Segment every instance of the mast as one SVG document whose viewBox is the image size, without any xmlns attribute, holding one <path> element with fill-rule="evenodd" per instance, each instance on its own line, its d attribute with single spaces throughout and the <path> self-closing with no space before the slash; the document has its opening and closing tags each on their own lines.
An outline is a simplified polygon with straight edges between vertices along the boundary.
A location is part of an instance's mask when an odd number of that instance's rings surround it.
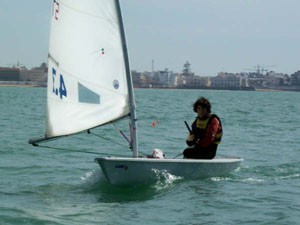
<svg viewBox="0 0 300 225">
<path fill-rule="evenodd" d="M 131 123 L 131 127 L 133 134 L 132 145 L 133 157 L 138 157 L 138 150 L 137 129 L 137 123 L 136 114 L 135 103 L 134 98 L 133 85 L 129 63 L 129 59 L 126 41 L 124 25 L 123 23 L 121 9 L 119 0 L 115 0 L 117 13 L 119 24 L 122 43 L 123 54 L 124 58 L 126 75 L 127 81 L 128 91 L 129 97 L 130 117 Z"/>
</svg>

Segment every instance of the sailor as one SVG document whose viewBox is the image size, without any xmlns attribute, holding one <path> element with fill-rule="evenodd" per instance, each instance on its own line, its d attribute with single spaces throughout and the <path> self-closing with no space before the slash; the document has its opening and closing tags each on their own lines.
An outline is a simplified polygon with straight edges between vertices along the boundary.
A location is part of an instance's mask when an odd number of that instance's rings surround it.
<svg viewBox="0 0 300 225">
<path fill-rule="evenodd" d="M 195 120 L 192 124 L 192 129 L 190 133 L 187 138 L 186 142 L 189 147 L 184 150 L 183 154 L 184 158 L 201 159 L 212 159 L 215 157 L 218 146 L 221 142 L 222 134 L 222 127 L 221 122 L 218 116 L 211 113 L 211 104 L 205 97 L 199 97 L 193 105 L 193 109 L 197 116 Z"/>
</svg>

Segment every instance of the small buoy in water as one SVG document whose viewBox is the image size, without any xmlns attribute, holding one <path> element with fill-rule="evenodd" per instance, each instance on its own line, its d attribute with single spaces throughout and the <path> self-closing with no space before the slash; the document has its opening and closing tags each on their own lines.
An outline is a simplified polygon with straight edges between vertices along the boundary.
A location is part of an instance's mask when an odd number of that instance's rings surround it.
<svg viewBox="0 0 300 225">
<path fill-rule="evenodd" d="M 159 120 L 154 121 L 152 123 L 152 127 L 156 127 L 156 124 L 160 123 L 159 122 Z"/>
</svg>

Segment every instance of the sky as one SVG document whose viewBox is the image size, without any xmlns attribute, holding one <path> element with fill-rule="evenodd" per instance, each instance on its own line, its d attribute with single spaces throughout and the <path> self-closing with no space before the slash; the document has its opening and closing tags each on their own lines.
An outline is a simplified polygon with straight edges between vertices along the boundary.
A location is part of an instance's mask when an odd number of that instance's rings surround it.
<svg viewBox="0 0 300 225">
<path fill-rule="evenodd" d="M 282 73 L 291 74 L 300 70 L 300 0 L 150 0 L 120 0 L 122 7 L 123 18 L 125 25 L 131 69 L 141 71 L 152 71 L 152 60 L 154 64 L 154 70 L 170 70 L 174 72 L 181 72 L 186 61 L 190 62 L 192 72 L 201 76 L 215 76 L 219 72 L 251 72 L 256 69 L 258 65 L 262 68 Z M 0 66 L 11 66 L 19 62 L 29 68 L 37 66 L 47 61 L 51 10 L 52 0 L 0 0 Z"/>
</svg>

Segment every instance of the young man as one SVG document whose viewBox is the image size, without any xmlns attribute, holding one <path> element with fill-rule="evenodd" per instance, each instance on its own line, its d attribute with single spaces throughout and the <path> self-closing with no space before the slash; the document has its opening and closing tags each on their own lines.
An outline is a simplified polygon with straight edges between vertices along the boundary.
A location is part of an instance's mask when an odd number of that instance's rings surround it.
<svg viewBox="0 0 300 225">
<path fill-rule="evenodd" d="M 194 112 L 196 112 L 197 116 L 195 120 L 192 125 L 192 131 L 189 135 L 186 142 L 189 147 L 183 151 L 184 158 L 201 159 L 212 159 L 215 157 L 218 145 L 221 143 L 222 133 L 222 127 L 221 122 L 218 116 L 214 114 L 211 114 L 211 104 L 206 98 L 202 97 L 195 102 L 193 106 Z"/>
</svg>

